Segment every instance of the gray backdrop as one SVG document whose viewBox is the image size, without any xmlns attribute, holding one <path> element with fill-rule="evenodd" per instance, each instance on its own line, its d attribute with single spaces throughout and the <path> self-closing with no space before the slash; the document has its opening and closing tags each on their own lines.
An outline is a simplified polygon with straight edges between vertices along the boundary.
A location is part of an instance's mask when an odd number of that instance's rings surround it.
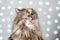
<svg viewBox="0 0 60 40">
<path fill-rule="evenodd" d="M 15 8 L 20 8 L 18 9 L 25 8 L 31 8 L 35 9 L 38 13 L 39 18 L 40 22 L 39 20 L 42 30 L 43 36 L 45 40 L 60 40 L 60 0 L 0 0 L 0 40 L 7 40 L 9 36 L 11 33 L 11 28 L 13 20 L 16 15 L 15 10 Z"/>
</svg>

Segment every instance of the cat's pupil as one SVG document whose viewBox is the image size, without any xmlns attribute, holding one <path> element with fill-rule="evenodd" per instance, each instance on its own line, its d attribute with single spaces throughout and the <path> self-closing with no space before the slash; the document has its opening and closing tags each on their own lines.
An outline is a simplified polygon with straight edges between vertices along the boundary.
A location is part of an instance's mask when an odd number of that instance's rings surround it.
<svg viewBox="0 0 60 40">
<path fill-rule="evenodd" d="M 32 13 L 31 15 L 33 15 Z"/>
</svg>

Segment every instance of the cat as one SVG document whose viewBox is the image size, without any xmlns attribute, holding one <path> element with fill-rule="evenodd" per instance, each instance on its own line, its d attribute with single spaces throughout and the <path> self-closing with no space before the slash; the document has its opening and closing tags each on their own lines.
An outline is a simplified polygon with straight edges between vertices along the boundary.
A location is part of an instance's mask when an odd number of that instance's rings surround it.
<svg viewBox="0 0 60 40">
<path fill-rule="evenodd" d="M 20 9 L 16 8 L 15 10 L 16 12 L 16 16 L 13 22 L 12 31 L 10 37 L 9 36 L 8 40 L 43 40 L 41 29 L 39 22 L 39 19 L 37 13 L 34 9 L 30 8 L 26 8 Z"/>
</svg>

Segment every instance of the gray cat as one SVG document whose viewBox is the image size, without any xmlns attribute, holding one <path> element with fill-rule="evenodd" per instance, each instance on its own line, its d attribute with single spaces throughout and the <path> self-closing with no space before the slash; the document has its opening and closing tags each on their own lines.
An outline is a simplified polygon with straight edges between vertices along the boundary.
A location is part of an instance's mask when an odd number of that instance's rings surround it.
<svg viewBox="0 0 60 40">
<path fill-rule="evenodd" d="M 25 9 L 20 9 L 16 8 L 16 14 L 17 14 L 14 20 L 12 28 L 12 32 L 9 38 L 7 39 L 10 40 L 43 40 L 41 31 L 40 28 L 41 30 L 39 23 L 39 21 L 37 13 L 34 9 L 30 8 L 25 8 L 27 9 L 23 8 Z"/>
</svg>

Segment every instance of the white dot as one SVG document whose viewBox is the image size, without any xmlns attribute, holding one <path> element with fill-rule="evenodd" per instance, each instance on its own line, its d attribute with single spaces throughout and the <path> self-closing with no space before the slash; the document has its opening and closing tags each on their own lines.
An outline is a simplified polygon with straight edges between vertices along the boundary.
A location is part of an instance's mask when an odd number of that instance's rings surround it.
<svg viewBox="0 0 60 40">
<path fill-rule="evenodd" d="M 58 32 L 56 29 L 54 32 L 55 35 L 59 33 Z"/>
<path fill-rule="evenodd" d="M 0 0 L 0 4 L 1 3 L 3 2 Z"/>
<path fill-rule="evenodd" d="M 51 12 L 52 12 L 52 8 L 49 8 L 48 11 Z"/>
<path fill-rule="evenodd" d="M 3 32 L 1 28 L 0 30 L 0 34 Z"/>
<path fill-rule="evenodd" d="M 13 4 L 13 1 L 10 1 L 10 4 Z"/>
<path fill-rule="evenodd" d="M 57 29 L 60 29 L 60 26 L 57 26 Z"/>
<path fill-rule="evenodd" d="M 48 0 L 47 2 L 45 2 L 46 5 L 50 5 L 49 4 Z"/>
<path fill-rule="evenodd" d="M 6 7 L 10 10 L 11 8 L 11 6 Z"/>
<path fill-rule="evenodd" d="M 54 39 L 57 40 L 59 40 L 59 38 Z"/>
<path fill-rule="evenodd" d="M 3 13 L 0 13 L 0 16 L 3 16 Z"/>
<path fill-rule="evenodd" d="M 41 12 L 43 10 L 40 8 L 38 8 L 38 11 Z"/>
<path fill-rule="evenodd" d="M 50 25 L 51 25 L 51 21 L 47 21 L 47 24 Z"/>
<path fill-rule="evenodd" d="M 60 17 L 60 13 L 58 13 L 58 17 Z"/>
<path fill-rule="evenodd" d="M 29 4 L 32 5 L 33 3 L 33 1 L 29 1 Z"/>
<path fill-rule="evenodd" d="M 42 13 L 45 15 L 48 13 L 44 12 Z"/>
<path fill-rule="evenodd" d="M 7 18 L 8 23 L 10 20 L 10 18 Z"/>
<path fill-rule="evenodd" d="M 3 7 L 0 9 L 5 10 L 5 6 L 1 6 Z"/>
<path fill-rule="evenodd" d="M 3 38 L 4 37 L 0 36 L 0 40 L 3 40 Z"/>
<path fill-rule="evenodd" d="M 48 31 L 50 31 L 50 28 L 45 29 Z"/>
<path fill-rule="evenodd" d="M 59 7 L 56 7 L 56 10 L 59 10 Z"/>
<path fill-rule="evenodd" d="M 47 15 L 47 18 L 50 19 L 51 17 L 51 15 Z"/>
<path fill-rule="evenodd" d="M 39 5 L 43 5 L 43 2 L 41 1 L 39 1 Z"/>
<path fill-rule="evenodd" d="M 13 12 L 11 10 L 10 15 L 13 15 Z"/>
<path fill-rule="evenodd" d="M 60 5 L 60 1 L 58 1 L 59 6 Z"/>
<path fill-rule="evenodd" d="M 21 0 L 17 2 L 20 4 L 23 2 Z"/>
<path fill-rule="evenodd" d="M 49 37 L 49 34 L 45 34 L 45 37 Z"/>
<path fill-rule="evenodd" d="M 12 25 L 8 24 L 8 28 L 11 28 L 11 26 Z"/>
<path fill-rule="evenodd" d="M 55 19 L 54 22 L 57 23 L 58 23 L 58 19 Z"/>
<path fill-rule="evenodd" d="M 10 33 L 11 33 L 11 29 L 8 29 L 7 32 Z"/>
<path fill-rule="evenodd" d="M 0 20 L 3 22 L 5 22 L 5 19 L 3 18 Z"/>
</svg>

